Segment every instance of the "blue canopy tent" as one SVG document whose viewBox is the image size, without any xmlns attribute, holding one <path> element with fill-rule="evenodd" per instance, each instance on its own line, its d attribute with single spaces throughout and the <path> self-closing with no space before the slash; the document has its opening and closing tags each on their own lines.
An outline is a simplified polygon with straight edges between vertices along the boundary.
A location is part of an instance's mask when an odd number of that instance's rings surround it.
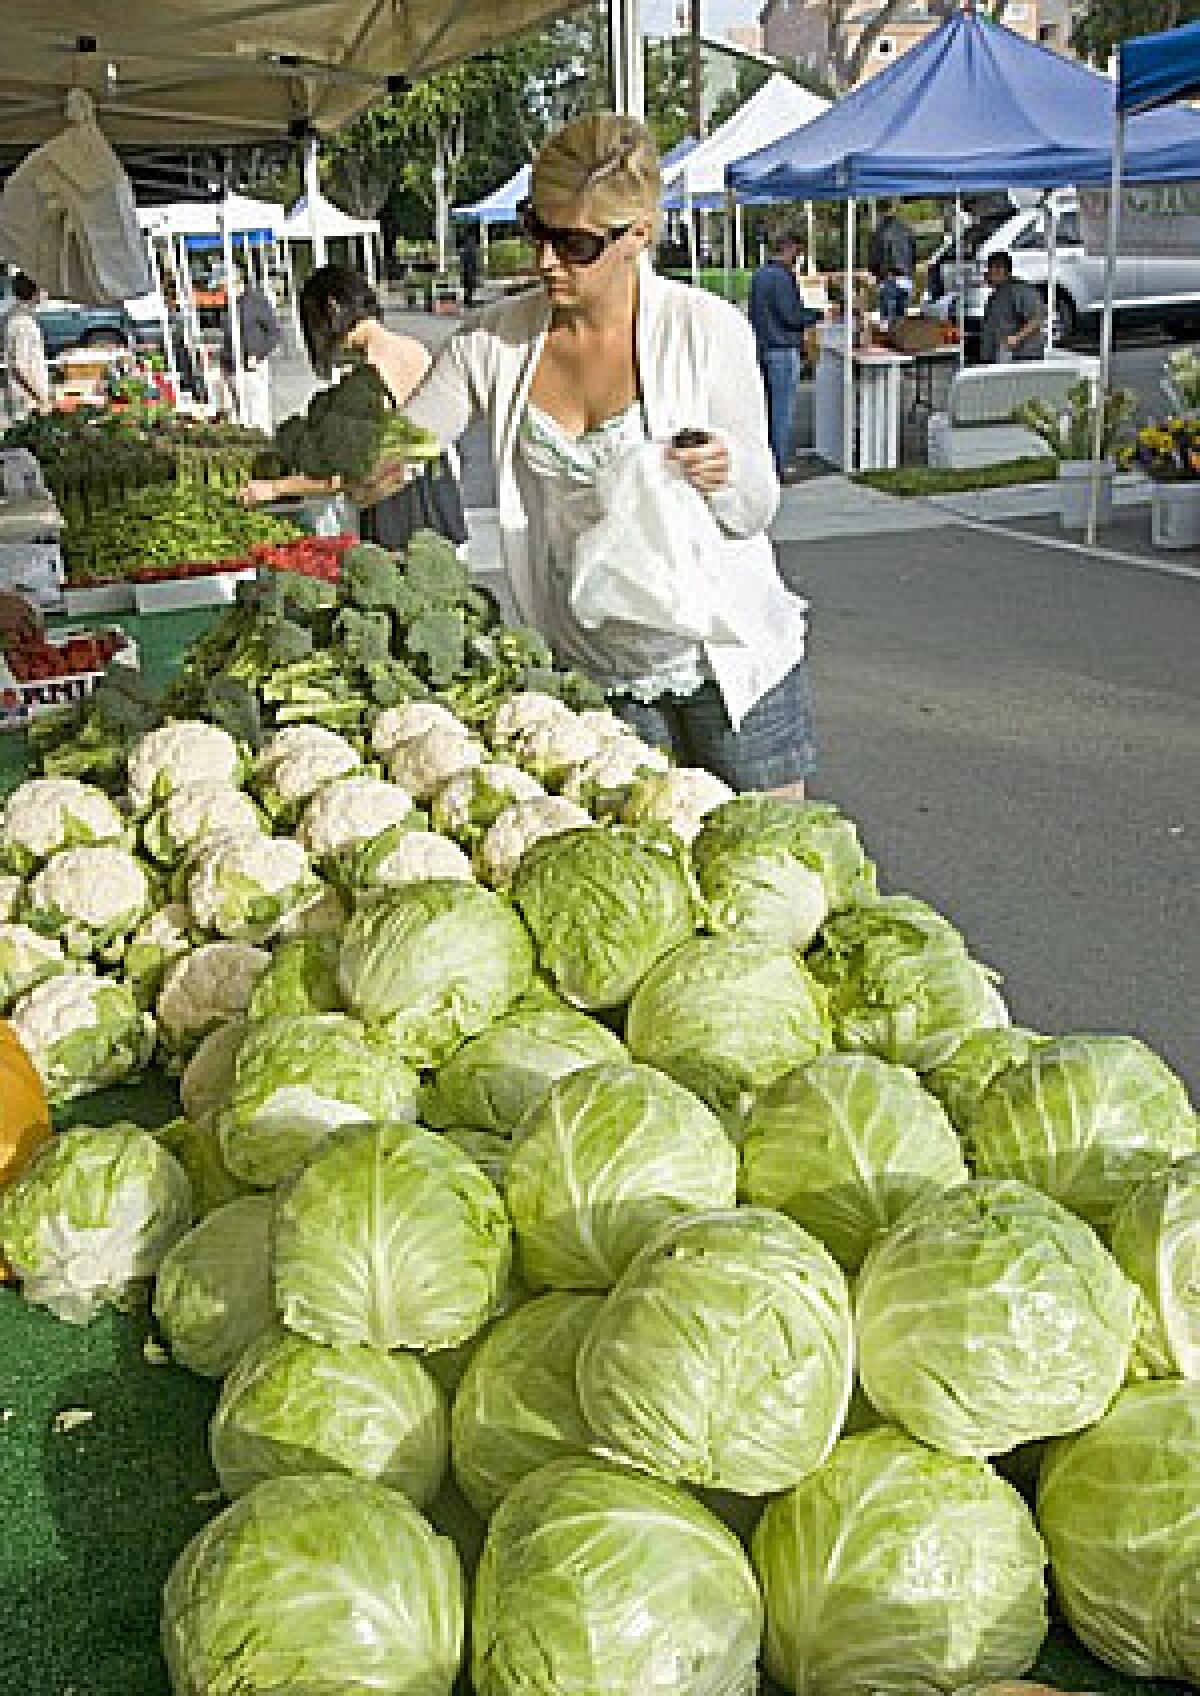
<svg viewBox="0 0 1200 1696">
<path fill-rule="evenodd" d="M 1155 122 L 1172 115 L 1158 110 L 1171 102 L 1200 93 L 1200 24 L 1193 24 L 1154 35 L 1130 39 L 1119 46 L 1114 141 L 1112 149 L 1108 229 L 1106 247 L 1105 295 L 1101 335 L 1101 392 L 1107 394 L 1112 358 L 1116 255 L 1119 246 L 1122 182 L 1136 179 L 1136 138 L 1149 120 L 1136 115 L 1151 113 Z M 1090 545 L 1095 540 L 1098 498 L 1098 475 L 1093 475 L 1086 537 Z M 1103 449 L 1103 422 L 1098 411 L 1093 438 L 1093 466 L 1098 469 Z M 1194 159 L 1190 169 L 1182 168 L 1158 180 L 1196 179 L 1200 174 Z"/>
<path fill-rule="evenodd" d="M 456 220 L 486 225 L 516 222 L 517 209 L 521 201 L 528 196 L 531 176 L 531 166 L 526 164 L 504 183 L 476 202 L 452 208 L 451 217 Z"/>
<path fill-rule="evenodd" d="M 863 195 L 942 195 L 1019 186 L 1040 188 L 1108 182 L 1114 165 L 1111 138 L 1116 93 L 1111 81 L 967 9 L 950 17 L 930 36 L 812 122 L 729 167 L 726 181 L 745 202 L 826 199 L 847 201 L 847 304 L 853 293 L 855 202 Z M 1156 112 L 1134 120 L 1129 133 L 1128 174 L 1140 181 L 1180 180 L 1200 175 L 1200 116 L 1185 112 Z M 845 465 L 852 462 L 851 362 L 846 359 Z"/>
</svg>

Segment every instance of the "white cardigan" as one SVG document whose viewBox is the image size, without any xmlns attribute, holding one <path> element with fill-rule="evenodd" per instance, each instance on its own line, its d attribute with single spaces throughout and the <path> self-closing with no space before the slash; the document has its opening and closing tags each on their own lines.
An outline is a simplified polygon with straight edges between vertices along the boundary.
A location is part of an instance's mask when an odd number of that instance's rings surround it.
<svg viewBox="0 0 1200 1696">
<path fill-rule="evenodd" d="M 650 437 L 665 442 L 682 427 L 706 428 L 725 439 L 732 463 L 728 483 L 708 500 L 721 529 L 731 597 L 737 597 L 738 628 L 749 632 L 744 644 L 705 644 L 705 654 L 735 729 L 752 705 L 784 678 L 804 652 L 806 603 L 784 589 L 765 533 L 778 505 L 779 489 L 768 444 L 764 395 L 753 333 L 741 312 L 711 294 L 658 276 L 645 258 L 641 266 L 637 336 L 640 383 Z M 522 619 L 535 621 L 534 576 L 549 563 L 536 501 L 520 476 L 517 448 L 520 424 L 549 325 L 552 308 L 543 289 L 536 288 L 481 311 L 451 338 L 404 409 L 413 422 L 431 431 L 448 447 L 461 436 L 477 411 L 487 415 L 497 479 L 498 518 L 510 587 Z"/>
</svg>

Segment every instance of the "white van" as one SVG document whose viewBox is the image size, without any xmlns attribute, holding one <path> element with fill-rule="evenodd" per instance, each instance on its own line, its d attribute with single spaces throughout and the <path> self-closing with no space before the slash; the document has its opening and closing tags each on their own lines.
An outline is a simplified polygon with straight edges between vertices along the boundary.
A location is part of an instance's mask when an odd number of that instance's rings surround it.
<svg viewBox="0 0 1200 1696">
<path fill-rule="evenodd" d="M 1115 277 L 1115 305 L 1119 323 L 1139 323 L 1174 329 L 1200 324 L 1200 255 L 1148 256 L 1118 256 Z M 1085 253 L 1077 195 L 1068 189 L 1051 196 L 1057 219 L 1056 260 L 1057 336 L 1070 337 L 1076 330 L 1097 328 L 1104 303 L 1105 263 L 1103 255 Z M 1012 256 L 1015 276 L 1036 286 L 1045 298 L 1048 292 L 1049 262 L 1045 214 L 1041 206 L 1026 206 L 974 246 L 966 280 L 966 317 L 969 328 L 978 329 L 989 292 L 983 279 L 989 253 L 1008 251 Z M 953 291 L 955 266 L 951 252 L 942 265 L 944 286 Z"/>
</svg>

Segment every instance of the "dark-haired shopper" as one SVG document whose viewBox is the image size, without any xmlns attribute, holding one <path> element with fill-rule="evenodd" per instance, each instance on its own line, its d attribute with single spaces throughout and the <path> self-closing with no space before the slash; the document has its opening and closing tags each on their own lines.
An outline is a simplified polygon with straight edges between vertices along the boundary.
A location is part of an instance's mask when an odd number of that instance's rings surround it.
<svg viewBox="0 0 1200 1696">
<path fill-rule="evenodd" d="M 374 367 L 394 397 L 407 398 L 432 364 L 426 348 L 414 338 L 397 334 L 383 325 L 377 295 L 358 273 L 346 267 L 327 265 L 314 272 L 306 281 L 299 296 L 301 326 L 309 361 L 319 379 L 330 380 L 337 365 L 361 358 Z M 363 538 L 391 548 L 403 548 L 417 529 L 433 529 L 459 544 L 466 540 L 466 527 L 460 491 L 450 462 L 444 455 L 437 463 L 421 471 L 397 491 L 389 483 L 360 485 L 344 491 L 359 507 Z M 343 492 L 341 482 L 295 476 L 251 481 L 241 492 L 246 505 L 262 505 L 281 499 Z"/>
</svg>

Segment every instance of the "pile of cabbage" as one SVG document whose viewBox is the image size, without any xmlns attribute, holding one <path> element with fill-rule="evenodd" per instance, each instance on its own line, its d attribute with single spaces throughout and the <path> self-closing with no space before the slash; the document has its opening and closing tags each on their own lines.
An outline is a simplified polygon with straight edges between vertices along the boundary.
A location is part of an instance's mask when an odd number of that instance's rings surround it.
<svg viewBox="0 0 1200 1696">
<path fill-rule="evenodd" d="M 306 725 L 279 732 L 255 758 L 197 725 L 154 731 L 132 761 L 126 806 L 26 784 L 0 814 L 8 917 L 0 927 L 0 990 L 58 1101 L 132 1075 L 152 1051 L 178 1075 L 182 1116 L 156 1132 L 128 1124 L 65 1130 L 0 1194 L 0 1251 L 27 1296 L 72 1323 L 142 1300 L 176 1363 L 221 1384 L 208 1442 L 226 1504 L 181 1552 L 164 1591 L 163 1646 L 177 1696 L 291 1689 L 449 1694 L 464 1672 L 478 1696 L 748 1696 L 765 1672 L 797 1696 L 955 1692 L 1025 1675 L 1041 1653 L 1051 1596 L 1083 1642 L 1121 1671 L 1200 1683 L 1200 1126 L 1180 1079 L 1136 1038 L 1014 1029 L 990 974 L 949 920 L 910 895 L 881 894 L 853 824 L 831 807 L 728 794 L 709 774 L 670 769 L 614 719 L 528 693 L 505 703 L 481 738 L 428 702 L 381 713 L 367 749 Z M 78 855 L 104 854 L 105 878 L 74 882 Z"/>
</svg>

